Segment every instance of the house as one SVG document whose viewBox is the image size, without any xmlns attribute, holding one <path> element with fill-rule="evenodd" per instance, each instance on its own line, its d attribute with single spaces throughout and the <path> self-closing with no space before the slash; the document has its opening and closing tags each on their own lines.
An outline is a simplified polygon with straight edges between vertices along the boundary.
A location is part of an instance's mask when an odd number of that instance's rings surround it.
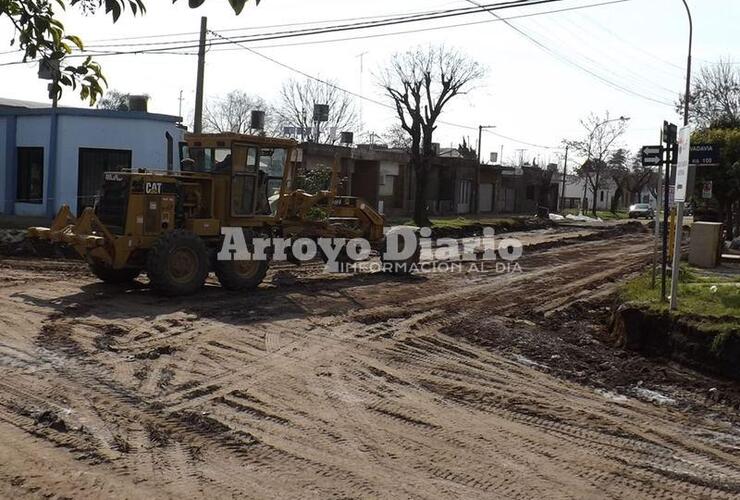
<svg viewBox="0 0 740 500">
<path fill-rule="evenodd" d="M 507 214 L 536 214 L 542 206 L 553 212 L 557 209 L 558 198 L 557 183 L 558 176 L 556 171 L 551 168 L 545 169 L 536 166 L 524 165 L 519 167 L 497 166 L 501 173 L 500 182 L 497 186 L 496 207 L 496 213 Z"/>
<path fill-rule="evenodd" d="M 559 175 L 560 193 L 563 200 L 563 205 L 560 210 L 584 209 L 584 211 L 591 210 L 593 206 L 593 189 L 586 179 L 575 175 L 567 175 L 565 185 L 564 195 L 563 196 L 562 175 Z M 596 210 L 602 211 L 611 210 L 612 206 L 612 202 L 617 192 L 617 185 L 611 178 L 600 181 L 600 186 L 596 194 Z M 623 208 L 628 202 L 626 193 L 619 202 L 619 208 Z"/>
<path fill-rule="evenodd" d="M 128 168 L 179 169 L 179 146 L 183 142 L 185 130 L 179 125 L 180 117 L 137 111 L 119 111 L 66 107 L 51 108 L 48 104 L 6 99 L 0 99 L 0 213 L 7 215 L 41 217 L 52 217 L 63 203 L 67 203 L 74 212 L 78 213 L 86 206 L 92 205 L 103 180 L 103 172 Z"/>
</svg>

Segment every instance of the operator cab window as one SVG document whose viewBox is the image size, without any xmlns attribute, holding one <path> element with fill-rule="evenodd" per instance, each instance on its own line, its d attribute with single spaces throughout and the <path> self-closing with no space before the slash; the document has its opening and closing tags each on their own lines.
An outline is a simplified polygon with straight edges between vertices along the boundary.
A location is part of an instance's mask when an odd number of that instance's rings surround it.
<svg viewBox="0 0 740 500">
<path fill-rule="evenodd" d="M 272 213 L 269 200 L 280 192 L 284 170 L 286 155 L 286 150 L 279 148 L 261 148 L 254 145 L 234 145 L 234 157 L 232 191 L 232 215 L 236 216 L 259 215 L 268 215 Z"/>
</svg>

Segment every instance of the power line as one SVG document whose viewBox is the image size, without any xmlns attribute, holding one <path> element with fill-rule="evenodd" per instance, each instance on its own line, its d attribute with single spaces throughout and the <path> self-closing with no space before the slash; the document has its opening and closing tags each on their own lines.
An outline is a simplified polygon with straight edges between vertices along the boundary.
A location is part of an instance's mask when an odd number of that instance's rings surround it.
<svg viewBox="0 0 740 500">
<path fill-rule="evenodd" d="M 470 7 L 442 10 L 420 15 L 411 15 L 385 19 L 317 28 L 312 28 L 297 30 L 288 30 L 244 36 L 237 39 L 241 42 L 250 42 L 299 37 L 338 32 L 352 31 L 403 24 L 457 17 L 481 13 L 492 10 L 500 10 L 512 8 L 518 8 L 565 1 L 566 0 L 510 0 L 506 2 L 491 3 L 474 7 Z M 147 42 L 143 43 L 124 44 L 120 46 L 145 46 L 196 42 L 192 41 Z M 106 47 L 106 45 L 99 45 L 96 47 Z"/>
<path fill-rule="evenodd" d="M 622 92 L 660 104 L 673 107 L 674 104 L 647 96 L 610 80 L 561 54 L 544 44 L 524 30 L 516 26 L 507 20 L 505 20 L 495 13 L 493 9 L 485 9 L 493 16 L 502 20 L 505 24 L 538 47 L 554 57 L 589 74 L 611 87 Z M 469 3 L 480 6 L 475 0 L 465 0 Z"/>
<path fill-rule="evenodd" d="M 156 53 L 175 54 L 183 54 L 175 51 L 198 48 L 196 43 L 183 45 L 172 47 L 156 47 L 147 49 L 121 50 L 116 51 L 110 50 L 86 51 L 82 54 L 74 54 L 66 57 L 83 57 L 92 56 L 97 57 L 113 55 L 130 55 Z M 499 21 L 505 21 L 510 18 L 499 18 L 493 20 L 434 27 L 403 31 L 337 39 L 302 42 L 291 44 L 273 45 L 265 46 L 260 48 L 301 45 L 306 44 L 325 43 L 390 36 L 409 33 L 429 31 Z M 519 16 L 511 16 L 512 19 L 520 18 L 594 7 L 625 2 L 631 0 L 612 0 L 599 3 L 527 14 Z M 14 61 L 0 64 L 0 66 L 5 66 L 28 63 L 32 63 L 35 61 Z M 519 0 L 516 6 L 525 6 L 534 5 L 531 0 L 526 5 Z M 563 0 L 540 0 L 535 3 L 548 3 Z M 247 40 L 236 40 L 253 42 L 262 40 L 262 38 L 251 38 Z M 511 7 L 511 5 L 496 4 L 498 8 Z M 214 42 L 210 45 L 223 45 L 224 43 Z M 332 29 L 325 32 L 330 33 L 336 31 Z M 282 38 L 275 36 L 269 39 L 277 39 Z M 323 34 L 318 31 L 310 34 Z M 213 49 L 217 50 L 233 50 L 231 49 Z M 495 7 L 489 7 L 488 12 Z"/>
<path fill-rule="evenodd" d="M 348 41 L 361 40 L 433 31 L 500 22 L 507 20 L 513 20 L 584 9 L 616 4 L 626 2 L 631 0 L 610 0 L 604 2 L 543 11 L 533 13 L 511 16 L 500 19 L 489 19 L 478 21 L 431 27 L 374 34 L 323 40 L 306 41 L 278 44 L 261 45 L 254 47 L 254 49 L 277 48 L 299 46 L 334 43 Z M 214 49 L 214 52 L 240 50 L 237 46 L 233 48 L 220 48 Z"/>
<path fill-rule="evenodd" d="M 395 111 L 396 107 L 346 89 L 329 81 L 322 79 L 280 61 L 274 58 L 261 53 L 247 46 L 240 42 L 210 30 L 213 35 L 234 44 L 251 53 L 286 69 L 322 84 L 329 86 L 337 90 L 357 98 L 384 108 Z M 548 146 L 538 145 L 519 140 L 489 131 L 488 132 L 511 141 L 538 147 L 549 149 L 558 149 Z M 477 131 L 477 127 L 449 122 L 439 120 L 438 123 L 445 125 L 468 130 Z"/>
</svg>

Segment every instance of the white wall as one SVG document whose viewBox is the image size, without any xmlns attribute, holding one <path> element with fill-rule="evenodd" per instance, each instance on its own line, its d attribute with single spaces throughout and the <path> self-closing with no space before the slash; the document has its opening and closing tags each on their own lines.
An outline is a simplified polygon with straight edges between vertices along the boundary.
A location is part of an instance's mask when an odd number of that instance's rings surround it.
<svg viewBox="0 0 740 500">
<path fill-rule="evenodd" d="M 59 115 L 57 153 L 57 171 L 54 210 L 58 210 L 62 203 L 67 203 L 74 213 L 77 209 L 77 197 L 79 154 L 79 148 L 119 149 L 132 151 L 132 168 L 144 168 L 165 170 L 167 165 L 167 145 L 165 135 L 168 131 L 173 138 L 173 167 L 179 170 L 179 142 L 184 141 L 184 131 L 172 123 L 156 120 Z"/>
<path fill-rule="evenodd" d="M 46 187 L 49 173 L 50 141 L 50 133 L 51 117 L 47 115 L 45 116 L 17 116 L 16 147 L 44 147 L 44 202 L 39 204 L 15 202 L 15 215 L 26 216 L 43 216 L 46 214 L 47 200 L 54 195 L 47 193 Z M 15 164 L 5 168 L 16 168 Z"/>
<path fill-rule="evenodd" d="M 5 185 L 8 166 L 6 164 L 6 135 L 8 118 L 0 116 L 0 213 L 4 213 L 5 207 L 6 183 Z"/>
</svg>

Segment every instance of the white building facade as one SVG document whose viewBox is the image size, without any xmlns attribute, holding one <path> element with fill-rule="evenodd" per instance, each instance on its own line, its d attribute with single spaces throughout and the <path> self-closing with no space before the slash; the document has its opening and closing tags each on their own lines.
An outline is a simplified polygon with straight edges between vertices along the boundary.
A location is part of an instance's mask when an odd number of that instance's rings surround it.
<svg viewBox="0 0 740 500">
<path fill-rule="evenodd" d="M 102 183 L 104 171 L 143 168 L 161 170 L 179 170 L 181 144 L 184 140 L 185 129 L 178 125 L 180 117 L 143 112 L 121 111 L 61 107 L 54 109 L 42 104 L 0 99 L 0 214 L 39 217 L 53 217 L 63 203 L 68 204 L 74 213 L 78 213 L 86 206 L 91 206 Z"/>
</svg>

